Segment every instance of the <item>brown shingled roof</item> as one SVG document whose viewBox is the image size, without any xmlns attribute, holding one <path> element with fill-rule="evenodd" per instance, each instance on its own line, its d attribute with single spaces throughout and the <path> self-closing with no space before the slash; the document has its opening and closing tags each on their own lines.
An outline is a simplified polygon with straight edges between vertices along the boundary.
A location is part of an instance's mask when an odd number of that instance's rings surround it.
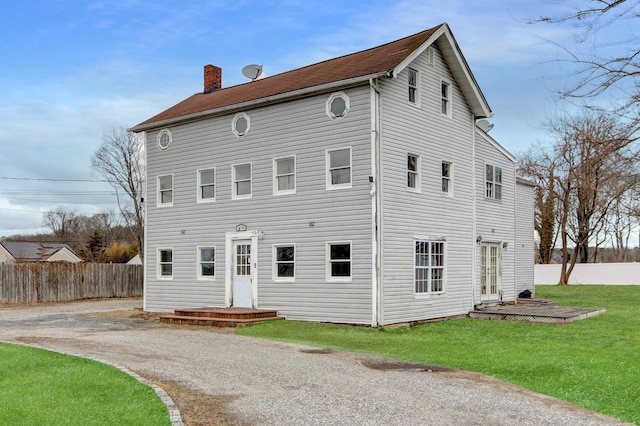
<svg viewBox="0 0 640 426">
<path fill-rule="evenodd" d="M 432 35 L 446 23 L 405 38 L 363 51 L 332 59 L 262 79 L 253 81 L 208 93 L 197 93 L 181 102 L 134 127 L 134 131 L 155 127 L 153 124 L 229 106 L 335 82 L 385 73 L 393 69 L 418 48 Z"/>
</svg>

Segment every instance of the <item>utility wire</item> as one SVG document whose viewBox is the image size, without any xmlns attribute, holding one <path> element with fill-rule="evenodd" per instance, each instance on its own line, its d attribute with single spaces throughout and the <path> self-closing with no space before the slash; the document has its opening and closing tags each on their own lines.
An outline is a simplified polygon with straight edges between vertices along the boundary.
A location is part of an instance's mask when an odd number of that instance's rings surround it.
<svg viewBox="0 0 640 426">
<path fill-rule="evenodd" d="M 7 180 L 19 180 L 38 181 L 42 181 L 65 182 L 104 182 L 108 183 L 111 181 L 100 179 L 69 179 L 47 178 L 38 178 L 18 177 L 14 177 L 0 176 L 0 179 Z"/>
</svg>

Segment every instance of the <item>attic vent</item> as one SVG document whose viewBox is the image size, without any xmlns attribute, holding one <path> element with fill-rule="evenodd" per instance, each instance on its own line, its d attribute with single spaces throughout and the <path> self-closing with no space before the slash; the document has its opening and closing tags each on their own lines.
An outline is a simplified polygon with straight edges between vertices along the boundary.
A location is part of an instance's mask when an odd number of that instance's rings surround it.
<svg viewBox="0 0 640 426">
<path fill-rule="evenodd" d="M 427 50 L 427 60 L 428 64 L 432 66 L 435 65 L 435 48 L 433 47 L 429 47 Z"/>
</svg>

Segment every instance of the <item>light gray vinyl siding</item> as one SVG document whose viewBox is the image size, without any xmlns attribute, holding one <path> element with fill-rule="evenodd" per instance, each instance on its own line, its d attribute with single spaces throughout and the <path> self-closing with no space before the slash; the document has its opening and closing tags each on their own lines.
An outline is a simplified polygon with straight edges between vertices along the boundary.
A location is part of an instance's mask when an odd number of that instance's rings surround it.
<svg viewBox="0 0 640 426">
<path fill-rule="evenodd" d="M 395 80 L 381 80 L 381 150 L 382 164 L 381 176 L 382 260 L 382 301 L 383 311 L 379 322 L 383 324 L 442 317 L 467 313 L 472 306 L 472 270 L 471 265 L 473 253 L 472 178 L 472 116 L 459 88 L 440 54 L 436 50 L 435 65 L 428 64 L 425 55 L 418 57 L 409 67 L 419 70 L 420 107 L 410 105 L 407 98 L 407 70 L 402 71 Z M 427 297 L 415 294 L 413 262 L 415 246 L 413 236 L 446 237 L 446 279 L 444 294 Z M 421 193 L 407 191 L 407 153 L 421 155 Z M 441 189 L 441 161 L 451 162 L 453 166 L 453 196 L 443 195 Z M 451 85 L 453 111 L 451 117 L 441 114 L 441 78 L 446 79 Z"/>
<path fill-rule="evenodd" d="M 476 139 L 476 193 L 477 205 L 476 234 L 482 237 L 482 242 L 499 243 L 501 247 L 502 263 L 501 286 L 503 300 L 512 301 L 517 295 L 515 291 L 515 205 L 516 201 L 515 186 L 516 179 L 515 172 L 515 163 L 513 158 L 505 154 L 488 135 L 482 135 L 479 130 Z M 500 200 L 485 197 L 485 164 L 488 164 L 502 168 L 502 196 Z M 481 295 L 480 280 L 480 254 L 479 245 L 476 245 L 477 269 L 476 302 L 479 303 Z M 506 242 L 506 248 L 502 247 Z"/>
<path fill-rule="evenodd" d="M 244 111 L 250 117 L 250 130 L 246 136 L 238 138 L 231 131 L 232 114 L 207 119 L 172 127 L 173 142 L 167 151 L 160 151 L 156 144 L 157 131 L 147 132 L 148 186 L 146 264 L 147 279 L 145 297 L 145 309 L 163 311 L 192 306 L 225 306 L 225 232 L 234 232 L 237 224 L 245 224 L 248 231 L 263 231 L 264 238 L 258 240 L 258 307 L 273 307 L 289 319 L 370 324 L 372 313 L 371 286 L 371 245 L 370 146 L 370 111 L 369 88 L 365 86 L 344 91 L 350 98 L 350 111 L 344 119 L 331 120 L 325 113 L 329 93 Z M 352 151 L 352 189 L 326 190 L 325 150 L 349 147 Z M 352 281 L 348 283 L 325 282 L 327 241 L 352 241 Z M 296 244 L 296 280 L 292 283 L 274 282 L 272 278 L 272 244 Z M 273 158 L 296 156 L 296 194 L 273 196 Z M 232 164 L 252 163 L 252 199 L 232 200 Z M 196 279 L 197 246 L 216 246 L 216 276 L 214 281 Z M 216 168 L 216 201 L 211 203 L 197 203 L 197 169 Z M 156 177 L 165 174 L 174 174 L 173 207 L 156 207 Z M 172 248 L 174 256 L 173 280 L 156 279 L 157 248 Z"/>
<path fill-rule="evenodd" d="M 528 289 L 534 292 L 534 268 L 535 252 L 534 229 L 534 193 L 535 189 L 532 184 L 518 180 L 516 186 L 516 236 L 515 253 L 516 271 L 515 275 L 516 283 L 516 296 L 524 290 Z"/>
</svg>

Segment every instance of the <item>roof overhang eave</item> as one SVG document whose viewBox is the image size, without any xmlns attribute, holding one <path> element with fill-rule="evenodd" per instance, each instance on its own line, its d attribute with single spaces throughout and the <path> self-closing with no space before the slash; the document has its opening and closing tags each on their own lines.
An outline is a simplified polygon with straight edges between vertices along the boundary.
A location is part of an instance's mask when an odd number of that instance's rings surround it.
<svg viewBox="0 0 640 426">
<path fill-rule="evenodd" d="M 238 111 L 280 102 L 325 92 L 368 84 L 371 79 L 389 76 L 388 70 L 375 73 L 351 78 L 281 93 L 274 95 L 219 107 L 181 116 L 139 125 L 130 128 L 129 131 L 136 132 L 140 132 L 182 123 L 199 120 L 206 117 L 226 114 Z"/>
</svg>

